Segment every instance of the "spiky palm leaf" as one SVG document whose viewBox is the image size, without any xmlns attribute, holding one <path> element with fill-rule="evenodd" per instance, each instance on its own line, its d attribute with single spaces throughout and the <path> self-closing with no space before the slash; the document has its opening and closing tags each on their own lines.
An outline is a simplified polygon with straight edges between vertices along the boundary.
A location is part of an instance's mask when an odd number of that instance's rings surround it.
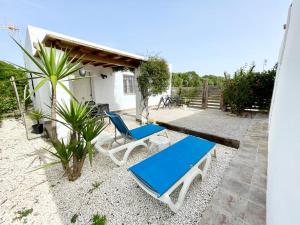
<svg viewBox="0 0 300 225">
<path fill-rule="evenodd" d="M 84 127 L 81 132 L 83 138 L 86 142 L 86 146 L 85 147 L 87 154 L 88 152 L 90 164 L 92 165 L 93 151 L 94 149 L 92 144 L 91 143 L 93 139 L 95 139 L 106 127 L 103 118 L 99 119 L 92 118 L 87 120 Z"/>
<path fill-rule="evenodd" d="M 64 120 L 66 124 L 65 125 L 79 133 L 80 133 L 84 126 L 85 122 L 89 117 L 89 109 L 88 105 L 83 103 L 79 103 L 72 99 L 68 105 L 66 102 L 58 103 L 56 107 L 57 114 Z"/>
<path fill-rule="evenodd" d="M 63 140 L 61 142 L 56 140 L 54 141 L 52 141 L 53 146 L 55 150 L 55 152 L 52 151 L 48 149 L 46 149 L 49 153 L 59 159 L 62 163 L 64 165 L 68 164 L 72 155 L 73 150 L 76 146 L 76 143 L 72 142 L 65 144 Z"/>
<path fill-rule="evenodd" d="M 81 63 L 81 59 L 77 56 L 71 57 L 71 50 L 65 50 L 58 53 L 55 47 L 50 47 L 48 48 L 39 42 L 37 46 L 37 51 L 40 61 L 36 58 L 32 56 L 30 52 L 29 52 L 19 43 L 13 38 L 15 42 L 22 50 L 25 54 L 37 67 L 41 71 L 33 71 L 26 68 L 23 68 L 26 72 L 34 74 L 42 79 L 40 81 L 37 85 L 27 98 L 29 97 L 38 90 L 48 81 L 50 81 L 51 85 L 55 87 L 58 84 L 69 94 L 74 98 L 74 97 L 67 87 L 63 84 L 62 80 L 82 68 Z"/>
</svg>

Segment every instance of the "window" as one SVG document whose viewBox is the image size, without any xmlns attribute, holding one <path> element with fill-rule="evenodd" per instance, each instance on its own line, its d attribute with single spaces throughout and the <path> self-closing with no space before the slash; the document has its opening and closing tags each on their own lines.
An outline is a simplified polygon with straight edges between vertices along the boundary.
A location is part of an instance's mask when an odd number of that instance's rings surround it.
<svg viewBox="0 0 300 225">
<path fill-rule="evenodd" d="M 124 93 L 127 94 L 134 94 L 134 76 L 128 75 L 123 75 L 123 83 Z"/>
</svg>

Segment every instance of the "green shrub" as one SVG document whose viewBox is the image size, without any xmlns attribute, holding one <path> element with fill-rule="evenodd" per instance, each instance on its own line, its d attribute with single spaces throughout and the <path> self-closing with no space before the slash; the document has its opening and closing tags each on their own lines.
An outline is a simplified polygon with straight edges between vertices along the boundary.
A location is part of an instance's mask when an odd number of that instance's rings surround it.
<svg viewBox="0 0 300 225">
<path fill-rule="evenodd" d="M 13 97 L 1 96 L 0 99 L 0 115 L 6 113 L 11 112 L 16 109 L 17 102 L 16 101 L 15 97 Z"/>
<path fill-rule="evenodd" d="M 267 111 L 270 107 L 273 89 L 276 72 L 276 66 L 272 69 L 267 71 L 259 72 L 254 71 L 255 66 L 254 65 L 248 70 L 242 68 L 235 72 L 232 78 L 227 74 L 225 74 L 225 81 L 223 85 L 223 93 L 224 103 L 229 106 L 233 113 L 239 114 L 248 108 L 267 109 Z"/>
<path fill-rule="evenodd" d="M 23 100 L 23 96 L 25 87 L 28 83 L 27 79 L 26 78 L 26 73 L 22 70 L 15 67 L 3 61 L 0 61 L 0 116 L 2 114 L 11 112 L 17 109 L 17 104 L 15 94 L 12 86 L 10 80 L 10 76 L 14 76 L 16 80 L 16 84 L 19 96 L 21 101 Z M 26 105 L 30 104 L 30 99 L 29 99 L 25 102 L 25 106 Z"/>
</svg>

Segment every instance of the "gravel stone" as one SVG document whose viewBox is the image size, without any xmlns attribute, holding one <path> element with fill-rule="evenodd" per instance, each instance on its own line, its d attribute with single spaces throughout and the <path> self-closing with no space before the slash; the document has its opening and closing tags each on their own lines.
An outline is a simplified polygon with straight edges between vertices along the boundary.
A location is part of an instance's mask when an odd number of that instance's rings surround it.
<svg viewBox="0 0 300 225">
<path fill-rule="evenodd" d="M 42 164 L 43 160 L 49 161 L 49 155 L 41 153 L 40 149 L 50 145 L 42 138 L 27 141 L 25 133 L 25 129 L 20 120 L 12 119 L 7 119 L 2 122 L 0 130 L 0 168 L 1 174 L 0 187 L 0 224 L 24 224 L 18 220 L 13 221 L 18 210 L 33 208 L 33 213 L 26 217 L 27 224 L 50 224 L 62 225 L 69 224 L 73 214 L 79 214 L 75 224 L 89 224 L 91 219 L 94 214 L 106 215 L 108 225 L 124 224 L 198 224 L 202 213 L 206 208 L 224 174 L 225 170 L 236 151 L 228 147 L 217 145 L 217 158 L 213 159 L 207 177 L 201 182 L 198 177 L 192 184 L 181 209 L 176 215 L 166 205 L 153 198 L 137 186 L 127 169 L 130 166 L 149 156 L 145 150 L 141 149 L 134 151 L 126 165 L 118 167 L 108 158 L 99 153 L 95 155 L 92 168 L 87 159 L 83 169 L 82 176 L 74 182 L 70 182 L 64 177 L 60 164 L 50 168 L 31 171 Z M 184 134 L 168 131 L 172 143 L 184 138 Z M 96 188 L 91 192 L 89 191 L 95 182 L 102 183 Z M 34 153 L 39 153 L 39 157 L 35 157 Z"/>
</svg>

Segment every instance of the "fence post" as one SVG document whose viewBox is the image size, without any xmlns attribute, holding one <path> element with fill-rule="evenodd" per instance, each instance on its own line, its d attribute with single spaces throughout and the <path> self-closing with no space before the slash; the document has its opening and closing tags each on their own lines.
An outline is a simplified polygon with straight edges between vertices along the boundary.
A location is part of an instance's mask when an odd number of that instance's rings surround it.
<svg viewBox="0 0 300 225">
<path fill-rule="evenodd" d="M 14 76 L 11 76 L 10 80 L 13 87 L 17 102 L 18 108 L 20 112 L 25 128 L 26 132 L 26 136 L 29 141 L 28 133 L 27 128 L 27 127 L 24 114 L 22 108 L 19 96 L 16 85 Z"/>
<path fill-rule="evenodd" d="M 204 80 L 203 84 L 202 97 L 202 108 L 205 109 L 207 108 L 208 102 L 208 80 Z"/>
<path fill-rule="evenodd" d="M 223 92 L 221 89 L 220 100 L 220 110 L 225 111 L 226 111 L 226 107 L 224 103 L 224 97 Z"/>
</svg>

